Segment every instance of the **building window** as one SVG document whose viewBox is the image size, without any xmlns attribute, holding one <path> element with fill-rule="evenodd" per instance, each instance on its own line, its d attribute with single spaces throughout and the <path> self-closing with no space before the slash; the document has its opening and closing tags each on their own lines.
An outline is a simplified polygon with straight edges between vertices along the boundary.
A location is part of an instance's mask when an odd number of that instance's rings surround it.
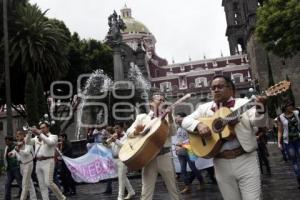
<svg viewBox="0 0 300 200">
<path fill-rule="evenodd" d="M 179 89 L 187 89 L 187 82 L 186 77 L 182 76 L 179 78 Z"/>
<path fill-rule="evenodd" d="M 243 74 L 239 73 L 235 73 L 237 74 L 232 74 L 232 79 L 234 82 L 235 83 L 245 82 L 244 81 Z"/>
<path fill-rule="evenodd" d="M 163 92 L 167 91 L 171 91 L 171 82 L 163 82 L 161 83 L 160 84 L 160 90 Z"/>
<path fill-rule="evenodd" d="M 236 2 L 234 2 L 233 5 L 233 10 L 235 10 L 235 11 L 239 9 L 238 7 L 238 3 Z"/>
<path fill-rule="evenodd" d="M 207 87 L 208 85 L 207 78 L 205 77 L 198 77 L 200 78 L 196 78 L 195 81 L 195 87 Z"/>
<path fill-rule="evenodd" d="M 218 65 L 217 61 L 213 61 L 212 63 L 213 67 L 218 67 Z"/>
<path fill-rule="evenodd" d="M 185 71 L 185 66 L 183 65 L 181 65 L 180 68 L 181 71 Z"/>
</svg>

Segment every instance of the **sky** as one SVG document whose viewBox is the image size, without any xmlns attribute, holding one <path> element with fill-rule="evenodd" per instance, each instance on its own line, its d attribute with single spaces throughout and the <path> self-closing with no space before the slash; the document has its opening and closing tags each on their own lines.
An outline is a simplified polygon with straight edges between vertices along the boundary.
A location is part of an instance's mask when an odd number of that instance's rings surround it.
<svg viewBox="0 0 300 200">
<path fill-rule="evenodd" d="M 186 62 L 190 59 L 197 60 L 203 59 L 203 57 L 210 58 L 220 57 L 222 52 L 224 56 L 229 56 L 229 48 L 227 38 L 225 35 L 226 27 L 226 22 L 224 9 L 221 4 L 223 0 L 30 0 L 30 3 L 35 3 L 44 11 L 49 8 L 46 17 L 55 18 L 63 21 L 72 32 L 77 32 L 81 38 L 90 39 L 104 40 L 108 30 L 108 23 L 107 18 L 115 10 L 121 15 L 120 11 L 125 5 L 132 9 L 132 16 L 137 20 L 143 23 L 155 37 L 157 41 L 156 46 L 156 51 L 159 56 L 168 60 L 169 63 L 175 60 L 175 63 Z"/>
</svg>

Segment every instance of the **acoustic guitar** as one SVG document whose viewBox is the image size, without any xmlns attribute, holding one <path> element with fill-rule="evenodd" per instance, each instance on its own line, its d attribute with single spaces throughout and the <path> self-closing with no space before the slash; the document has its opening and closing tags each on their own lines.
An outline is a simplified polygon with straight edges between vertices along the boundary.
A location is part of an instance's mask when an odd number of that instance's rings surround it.
<svg viewBox="0 0 300 200">
<path fill-rule="evenodd" d="M 201 122 L 209 127 L 212 133 L 211 138 L 205 138 L 200 136 L 198 132 L 189 132 L 189 138 L 192 149 L 195 154 L 200 157 L 207 158 L 212 158 L 216 156 L 219 152 L 224 142 L 225 141 L 233 137 L 234 137 L 234 125 L 232 125 L 233 122 L 237 122 L 240 116 L 245 112 L 250 109 L 254 107 L 255 98 L 252 97 L 248 102 L 239 108 L 233 111 L 226 107 L 222 107 L 216 111 L 212 117 L 206 117 L 198 119 L 200 123 Z M 291 83 L 288 81 L 282 81 L 277 84 L 271 87 L 264 92 L 265 97 L 275 96 L 282 93 L 286 91 L 290 88 Z"/>
<path fill-rule="evenodd" d="M 125 142 L 121 148 L 119 152 L 119 159 L 131 170 L 138 170 L 142 168 L 148 164 L 152 160 L 156 157 L 162 148 L 166 141 L 169 135 L 169 125 L 165 118 L 168 113 L 169 112 L 165 112 L 162 116 L 152 119 L 144 128 L 142 133 L 133 138 L 127 138 Z M 176 102 L 170 106 L 174 107 L 185 100 L 191 97 L 191 94 L 188 94 L 176 101 Z"/>
</svg>

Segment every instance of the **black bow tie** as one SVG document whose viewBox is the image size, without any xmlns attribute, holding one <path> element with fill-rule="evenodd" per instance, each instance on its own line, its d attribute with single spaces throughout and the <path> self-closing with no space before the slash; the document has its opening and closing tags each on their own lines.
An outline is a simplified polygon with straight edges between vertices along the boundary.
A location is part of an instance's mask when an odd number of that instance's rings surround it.
<svg viewBox="0 0 300 200">
<path fill-rule="evenodd" d="M 217 104 L 213 107 L 210 109 L 214 112 L 215 112 L 221 107 L 225 107 L 230 108 L 234 107 L 235 103 L 235 102 L 234 98 L 233 100 L 228 101 L 225 103 L 221 103 Z"/>
</svg>

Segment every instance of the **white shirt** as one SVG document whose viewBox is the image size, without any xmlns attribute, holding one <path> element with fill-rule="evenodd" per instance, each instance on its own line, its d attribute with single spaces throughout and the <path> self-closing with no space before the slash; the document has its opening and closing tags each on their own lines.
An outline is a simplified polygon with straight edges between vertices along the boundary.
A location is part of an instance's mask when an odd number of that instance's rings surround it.
<svg viewBox="0 0 300 200">
<path fill-rule="evenodd" d="M 34 156 L 33 147 L 34 146 L 30 145 L 24 144 L 20 149 L 18 153 L 16 150 L 14 150 L 10 153 L 13 153 L 13 156 L 16 156 L 18 160 L 19 161 L 23 164 L 27 163 L 33 160 L 33 154 Z"/>
</svg>

